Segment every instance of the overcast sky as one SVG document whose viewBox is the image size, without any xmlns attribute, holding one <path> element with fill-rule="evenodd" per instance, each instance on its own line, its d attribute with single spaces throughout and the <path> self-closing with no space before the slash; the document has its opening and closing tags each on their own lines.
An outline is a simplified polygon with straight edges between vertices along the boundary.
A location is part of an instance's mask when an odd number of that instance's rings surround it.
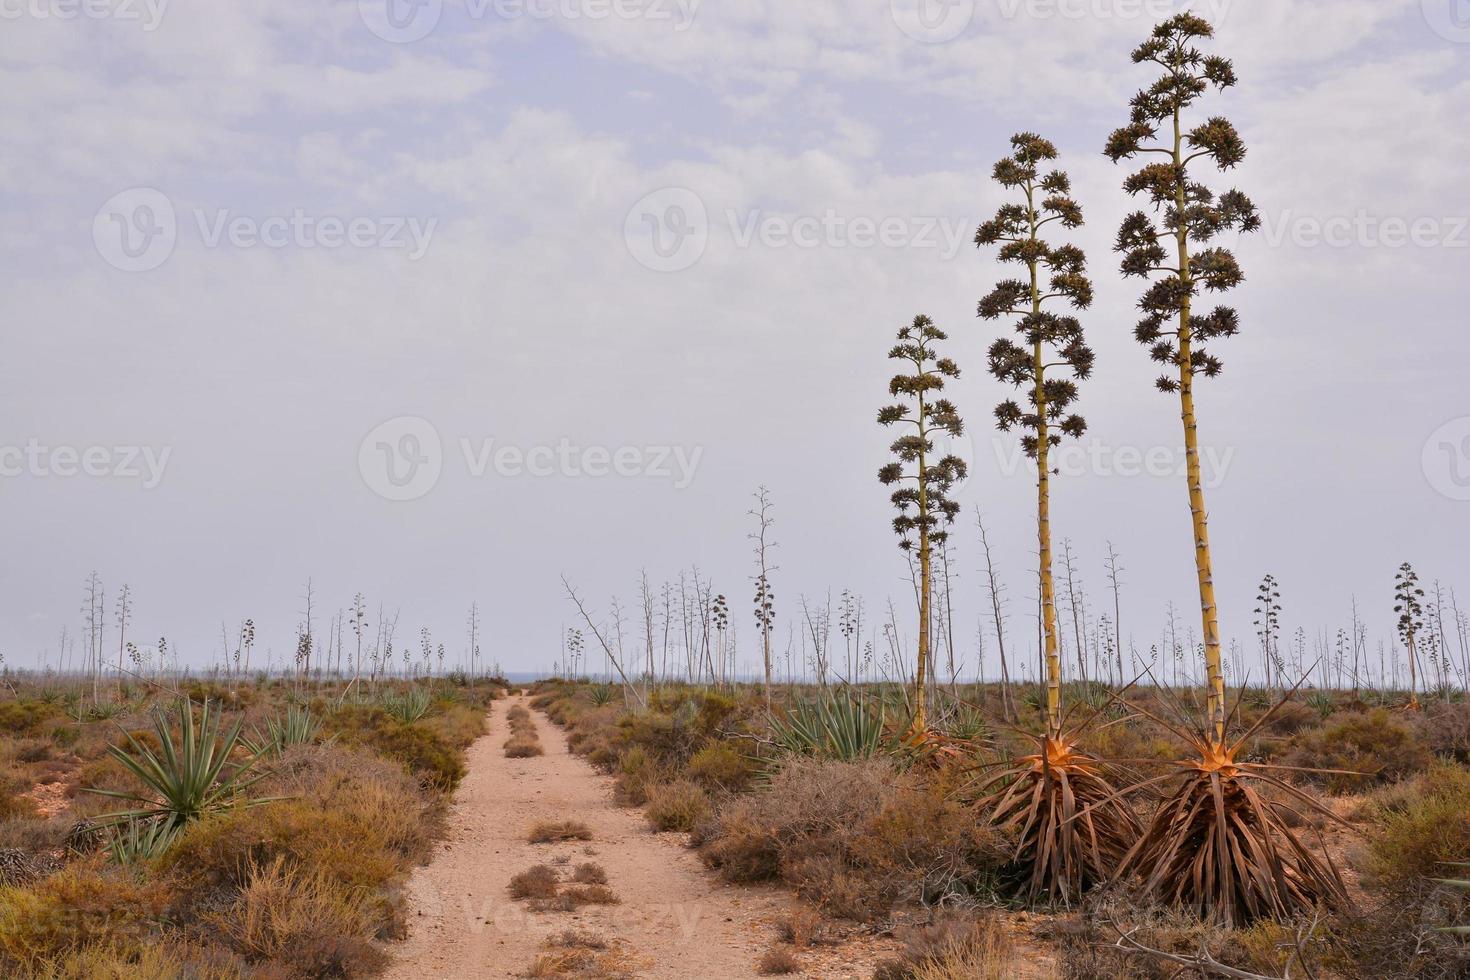
<svg viewBox="0 0 1470 980">
<path fill-rule="evenodd" d="M 1072 239 L 1087 250 L 1098 299 L 1083 320 L 1099 360 L 1079 402 L 1091 432 L 1054 488 L 1054 530 L 1071 541 L 1092 611 L 1103 611 L 1105 541 L 1123 556 L 1123 632 L 1146 649 L 1173 601 L 1185 625 L 1198 623 L 1177 402 L 1151 388 L 1157 369 L 1130 336 L 1141 282 L 1121 279 L 1110 241 L 1130 204 L 1101 146 L 1151 72 L 1130 63 L 1130 49 L 1180 4 L 1144 0 L 660 0 L 337 0 L 0 0 L 0 245 L 4 355 L 0 363 L 0 650 L 12 667 L 55 658 L 61 629 L 78 632 L 83 578 L 95 568 L 111 600 L 128 582 L 139 644 L 164 636 L 195 664 L 218 656 L 221 624 L 255 618 L 258 655 L 290 656 L 308 577 L 317 589 L 317 634 L 357 591 L 399 613 L 398 641 L 416 644 L 423 626 L 457 658 L 471 601 L 483 609 L 485 657 L 513 670 L 548 667 L 573 616 L 558 577 L 566 572 L 602 612 L 615 592 L 632 605 L 640 567 L 657 583 L 695 565 L 728 595 L 746 654 L 753 655 L 748 507 L 757 484 L 772 489 L 781 640 L 801 595 L 862 594 L 874 621 L 890 596 L 910 621 L 907 573 L 877 474 L 892 434 L 877 427 L 894 331 L 922 311 L 947 330 L 964 375 L 950 392 L 970 424 L 964 519 L 955 536 L 956 612 L 966 652 L 984 605 L 974 507 L 986 512 L 1017 632 L 1028 632 L 1034 562 L 1033 476 L 989 416 L 1006 391 L 984 372 L 984 350 L 1006 327 L 975 318 L 975 303 L 1005 271 L 970 239 L 1003 197 L 988 175 L 1014 131 L 1037 130 L 1057 143 L 1089 222 Z M 1454 0 L 1200 0 L 1242 82 L 1201 109 L 1233 119 L 1250 148 L 1245 164 L 1210 184 L 1245 189 L 1263 210 L 1265 229 L 1240 242 L 1242 335 L 1218 345 L 1225 375 L 1201 387 L 1199 406 L 1224 632 L 1251 645 L 1253 590 L 1268 570 L 1281 581 L 1286 629 L 1336 630 L 1356 596 L 1373 642 L 1392 636 L 1392 573 L 1405 560 L 1470 604 L 1470 339 L 1463 320 L 1470 301 L 1470 15 Z"/>
</svg>

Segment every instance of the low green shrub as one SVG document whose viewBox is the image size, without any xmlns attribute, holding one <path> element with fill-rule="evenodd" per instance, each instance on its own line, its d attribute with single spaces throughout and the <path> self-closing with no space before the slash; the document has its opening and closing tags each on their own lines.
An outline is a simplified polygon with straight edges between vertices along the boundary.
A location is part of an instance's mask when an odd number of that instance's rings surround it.
<svg viewBox="0 0 1470 980">
<path fill-rule="evenodd" d="M 1304 768 L 1347 771 L 1299 774 L 1302 779 L 1322 785 L 1330 792 L 1345 793 L 1391 782 L 1424 770 L 1434 762 L 1433 755 L 1418 737 L 1410 724 L 1383 708 L 1333 715 L 1320 728 L 1304 731 L 1293 738 L 1289 750 L 1281 757 L 1282 764 Z"/>
<path fill-rule="evenodd" d="M 645 811 L 646 818 L 653 829 L 664 832 L 692 832 L 696 826 L 710 811 L 710 803 L 703 789 L 697 784 L 688 780 L 679 780 L 655 786 L 649 791 Z"/>
</svg>

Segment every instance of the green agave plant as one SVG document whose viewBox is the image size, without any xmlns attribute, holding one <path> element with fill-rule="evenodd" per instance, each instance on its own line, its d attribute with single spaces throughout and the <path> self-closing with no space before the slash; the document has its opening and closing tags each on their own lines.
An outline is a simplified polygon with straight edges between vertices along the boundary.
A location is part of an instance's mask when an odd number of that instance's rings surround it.
<svg viewBox="0 0 1470 980">
<path fill-rule="evenodd" d="M 1437 883 L 1459 889 L 1470 890 L 1470 879 L 1434 879 Z M 1465 936 L 1470 936 L 1470 925 L 1458 925 L 1460 926 L 1445 927 L 1439 931 Z M 1470 863 L 1451 863 L 1448 867 L 1470 869 Z"/>
<path fill-rule="evenodd" d="M 382 703 L 385 710 L 396 719 L 406 724 L 414 722 L 427 715 L 431 702 L 431 697 L 428 690 L 418 687 L 413 687 L 400 694 L 392 693 L 385 696 Z"/>
<path fill-rule="evenodd" d="M 1311 691 L 1305 698 L 1306 703 L 1320 715 L 1324 720 L 1333 714 L 1336 706 L 1334 698 L 1330 692 L 1322 691 Z"/>
<path fill-rule="evenodd" d="M 314 716 L 309 709 L 290 706 L 284 716 L 278 716 L 267 721 L 264 729 L 256 727 L 252 738 L 241 737 L 241 744 L 254 756 L 280 756 L 289 746 L 314 744 L 321 733 L 322 721 Z"/>
<path fill-rule="evenodd" d="M 991 742 L 993 735 L 990 726 L 983 713 L 970 705 L 960 703 L 941 721 L 940 729 L 947 736 L 958 741 L 980 743 Z"/>
<path fill-rule="evenodd" d="M 88 792 L 141 804 L 138 808 L 101 815 L 98 819 L 118 825 L 131 821 L 155 821 L 176 829 L 208 813 L 240 805 L 254 805 L 269 801 L 244 799 L 242 793 L 266 774 L 249 775 L 259 757 L 253 755 L 242 763 L 230 764 L 230 756 L 241 739 L 239 721 L 222 734 L 219 715 L 205 699 L 196 722 L 193 701 L 185 697 L 177 703 L 177 738 L 164 711 L 156 714 L 153 730 L 159 747 L 156 751 L 125 732 L 129 747 L 108 746 L 110 753 L 148 788 L 146 794 L 91 788 Z"/>
<path fill-rule="evenodd" d="M 841 761 L 871 758 L 891 747 L 885 729 L 887 714 L 883 704 L 873 703 L 848 693 L 824 695 L 814 700 L 795 703 L 783 714 L 773 714 L 769 722 L 773 740 L 780 751 L 787 754 L 809 755 Z"/>
<path fill-rule="evenodd" d="M 94 703 L 88 711 L 88 717 L 93 720 L 109 720 L 123 714 L 128 710 L 128 706 L 125 702 L 108 700 Z"/>
<path fill-rule="evenodd" d="M 610 684 L 598 683 L 589 688 L 587 692 L 587 698 L 593 706 L 600 707 L 610 703 L 614 697 L 614 689 Z"/>
<path fill-rule="evenodd" d="M 161 819 L 148 820 L 130 819 L 124 824 L 120 824 L 115 827 L 108 841 L 109 854 L 113 862 L 122 865 L 132 865 L 153 859 L 165 853 L 177 838 L 181 829 L 180 825 Z"/>
</svg>

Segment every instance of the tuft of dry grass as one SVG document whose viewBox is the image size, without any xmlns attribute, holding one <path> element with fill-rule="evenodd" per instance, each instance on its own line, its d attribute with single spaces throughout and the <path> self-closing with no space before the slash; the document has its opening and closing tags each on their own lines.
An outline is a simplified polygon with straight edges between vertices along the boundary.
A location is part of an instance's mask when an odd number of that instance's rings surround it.
<svg viewBox="0 0 1470 980">
<path fill-rule="evenodd" d="M 679 780 L 651 787 L 647 792 L 645 815 L 653 830 L 664 832 L 692 832 L 696 826 L 710 811 L 709 801 L 700 785 L 688 780 Z"/>
<path fill-rule="evenodd" d="M 300 977 L 354 976 L 377 971 L 387 959 L 374 940 L 379 918 L 368 893 L 360 889 L 346 888 L 320 873 L 312 874 L 290 866 L 280 856 L 268 865 L 253 865 L 247 873 L 247 880 L 230 907 L 205 919 L 220 931 L 233 949 L 249 960 L 290 964 Z"/>
<path fill-rule="evenodd" d="M 820 913 L 805 907 L 797 909 L 777 922 L 776 927 L 778 941 L 800 948 L 835 944 L 840 941 L 835 937 L 827 920 Z"/>
<path fill-rule="evenodd" d="M 558 886 L 558 876 L 556 871 L 548 865 L 540 864 L 513 876 L 508 885 L 508 892 L 513 899 L 549 899 L 556 897 Z"/>
<path fill-rule="evenodd" d="M 621 900 L 610 888 L 604 885 L 593 884 L 575 886 L 564 889 L 559 897 L 571 903 L 574 908 L 584 905 L 611 905 L 620 904 Z"/>
<path fill-rule="evenodd" d="M 602 867 L 594 862 L 586 862 L 578 865 L 575 870 L 572 879 L 575 883 L 594 885 L 605 885 L 608 881 L 607 873 Z"/>
<path fill-rule="evenodd" d="M 1011 980 L 1017 973 L 1013 945 L 1002 923 L 995 917 L 974 918 L 956 913 L 942 913 L 928 924 L 900 930 L 899 935 L 906 946 L 901 958 L 881 962 L 874 975 L 874 980 Z"/>
<path fill-rule="evenodd" d="M 610 948 L 608 942 L 598 934 L 568 928 L 547 938 L 543 944 L 550 948 L 573 949 L 586 949 L 600 951 Z"/>
<path fill-rule="evenodd" d="M 504 744 L 504 755 L 508 758 L 530 758 L 544 755 L 544 749 L 536 739 L 515 735 Z"/>
<path fill-rule="evenodd" d="M 768 949 L 758 961 L 757 971 L 760 976 L 772 976 L 798 974 L 801 970 L 801 965 L 799 960 L 791 951 L 779 946 Z"/>
<path fill-rule="evenodd" d="M 542 821 L 534 824 L 528 833 L 528 841 L 533 844 L 551 843 L 569 841 L 587 841 L 593 839 L 592 831 L 585 823 L 575 820 L 561 820 L 559 821 Z"/>
</svg>

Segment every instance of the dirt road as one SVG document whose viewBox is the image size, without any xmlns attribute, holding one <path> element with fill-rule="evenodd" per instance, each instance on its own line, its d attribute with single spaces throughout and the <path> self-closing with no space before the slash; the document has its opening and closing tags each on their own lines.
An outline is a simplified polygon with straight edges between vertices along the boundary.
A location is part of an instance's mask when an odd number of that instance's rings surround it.
<svg viewBox="0 0 1470 980">
<path fill-rule="evenodd" d="M 454 800 L 447 835 L 429 866 L 417 870 L 410 882 L 409 939 L 393 949 L 395 962 L 386 975 L 391 980 L 478 980 L 522 975 L 543 951 L 545 938 L 570 927 L 599 934 L 614 944 L 620 962 L 635 976 L 654 978 L 743 978 L 756 976 L 757 961 L 774 940 L 774 923 L 789 909 L 791 899 L 780 889 L 725 886 L 704 869 L 679 835 L 651 834 L 639 811 L 619 808 L 612 804 L 611 781 L 569 753 L 563 733 L 537 712 L 535 718 L 545 756 L 510 760 L 503 756 L 508 706 L 527 700 L 514 698 L 495 704 L 488 732 L 468 750 L 469 771 Z M 565 858 L 571 865 L 588 860 L 602 865 L 621 905 L 585 906 L 577 912 L 530 913 L 506 893 L 511 877 L 539 863 Z M 527 829 L 538 820 L 583 820 L 593 831 L 592 841 L 535 846 L 527 842 Z M 872 966 L 856 964 L 833 975 L 868 976 Z"/>
</svg>

